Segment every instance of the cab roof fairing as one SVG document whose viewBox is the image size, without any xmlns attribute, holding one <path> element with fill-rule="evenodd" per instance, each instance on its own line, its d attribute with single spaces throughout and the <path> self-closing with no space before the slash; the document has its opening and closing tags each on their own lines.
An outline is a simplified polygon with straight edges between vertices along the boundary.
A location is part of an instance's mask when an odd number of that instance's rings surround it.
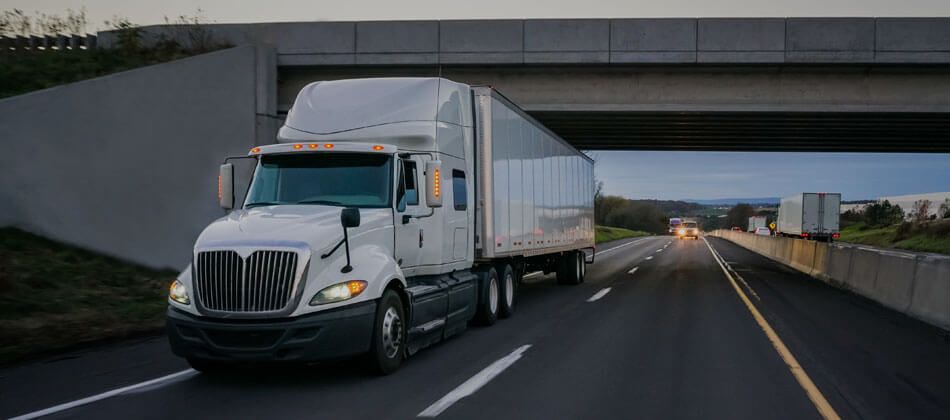
<svg viewBox="0 0 950 420">
<path fill-rule="evenodd" d="M 434 121 L 463 126 L 473 126 L 470 86 L 440 78 L 368 78 L 314 82 L 307 85 L 299 92 L 283 126 L 300 132 L 318 135 L 327 135 L 376 126 L 413 121 Z"/>
</svg>

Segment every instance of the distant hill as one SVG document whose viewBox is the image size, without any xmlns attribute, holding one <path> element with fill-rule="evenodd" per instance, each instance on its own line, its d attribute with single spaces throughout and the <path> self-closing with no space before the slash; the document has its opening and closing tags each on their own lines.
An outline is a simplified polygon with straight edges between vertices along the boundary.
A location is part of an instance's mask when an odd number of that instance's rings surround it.
<svg viewBox="0 0 950 420">
<path fill-rule="evenodd" d="M 727 198 L 703 200 L 689 199 L 684 199 L 681 201 L 696 203 L 704 205 L 724 205 L 733 206 L 740 203 L 757 204 L 779 204 L 781 198 L 777 197 L 759 197 L 757 198 Z"/>
</svg>

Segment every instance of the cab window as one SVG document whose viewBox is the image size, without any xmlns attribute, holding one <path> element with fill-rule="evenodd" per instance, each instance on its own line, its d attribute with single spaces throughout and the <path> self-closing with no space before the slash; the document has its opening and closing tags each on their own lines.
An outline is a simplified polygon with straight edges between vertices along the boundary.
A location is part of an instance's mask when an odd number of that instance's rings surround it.
<svg viewBox="0 0 950 420">
<path fill-rule="evenodd" d="M 400 166 L 399 170 L 396 199 L 397 201 L 397 210 L 401 212 L 405 210 L 407 205 L 419 205 L 418 199 L 417 176 L 416 163 L 405 159 Z"/>
</svg>

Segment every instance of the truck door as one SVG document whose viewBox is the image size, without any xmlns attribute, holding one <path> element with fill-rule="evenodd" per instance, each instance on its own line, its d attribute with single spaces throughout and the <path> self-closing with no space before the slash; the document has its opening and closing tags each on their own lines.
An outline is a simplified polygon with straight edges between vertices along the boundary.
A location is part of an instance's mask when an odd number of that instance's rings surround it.
<svg viewBox="0 0 950 420">
<path fill-rule="evenodd" d="M 419 186 L 419 162 L 410 157 L 398 159 L 397 168 L 397 178 L 395 204 L 395 254 L 397 262 L 403 270 L 419 265 L 422 245 L 424 241 L 424 233 L 421 229 L 418 216 L 423 216 L 420 201 L 421 192 Z"/>
</svg>

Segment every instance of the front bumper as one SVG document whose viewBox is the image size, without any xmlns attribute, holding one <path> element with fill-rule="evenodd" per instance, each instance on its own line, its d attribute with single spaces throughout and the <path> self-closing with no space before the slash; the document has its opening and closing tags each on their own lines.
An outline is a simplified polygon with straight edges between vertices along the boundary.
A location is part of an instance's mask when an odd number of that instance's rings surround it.
<svg viewBox="0 0 950 420">
<path fill-rule="evenodd" d="M 173 352 L 180 357 L 222 361 L 310 361 L 330 359 L 365 353 L 370 349 L 377 302 L 371 301 L 299 317 L 276 319 L 225 319 L 194 316 L 170 307 L 167 312 L 166 328 Z"/>
</svg>

